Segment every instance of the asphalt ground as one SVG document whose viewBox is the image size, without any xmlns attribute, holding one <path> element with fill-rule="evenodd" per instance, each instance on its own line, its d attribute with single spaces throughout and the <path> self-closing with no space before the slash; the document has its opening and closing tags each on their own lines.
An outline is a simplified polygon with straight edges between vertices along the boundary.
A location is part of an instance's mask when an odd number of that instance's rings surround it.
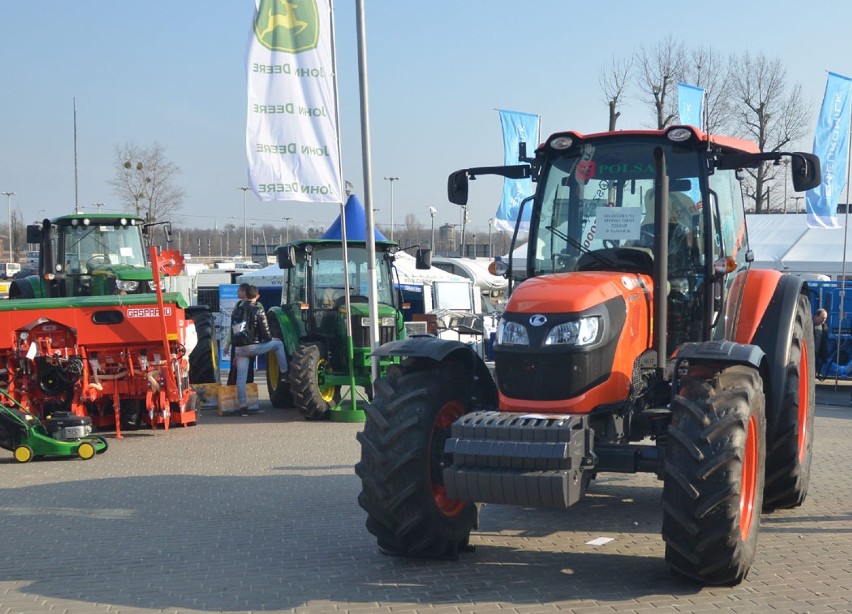
<svg viewBox="0 0 852 614">
<path fill-rule="evenodd" d="M 129 432 L 120 441 L 108 434 L 110 450 L 89 461 L 62 459 L 16 463 L 8 451 L 0 450 L 0 613 L 299 612 L 845 612 L 852 611 L 852 418 L 849 386 L 819 385 L 810 496 L 802 507 L 763 516 L 757 558 L 747 579 L 735 588 L 702 588 L 671 576 L 665 564 L 661 528 L 661 484 L 651 475 L 606 475 L 595 481 L 590 496 L 566 511 L 529 510 L 497 505 L 486 506 L 471 540 L 476 550 L 455 561 L 414 560 L 383 556 L 364 526 L 365 515 L 356 502 L 361 486 L 352 469 L 361 454 L 354 437 L 361 424 L 304 421 L 292 410 L 272 409 L 261 387 L 263 412 L 247 417 L 219 417 L 214 410 L 204 410 L 197 426 Z M 613 539 L 602 546 L 588 544 L 599 536 Z"/>
</svg>

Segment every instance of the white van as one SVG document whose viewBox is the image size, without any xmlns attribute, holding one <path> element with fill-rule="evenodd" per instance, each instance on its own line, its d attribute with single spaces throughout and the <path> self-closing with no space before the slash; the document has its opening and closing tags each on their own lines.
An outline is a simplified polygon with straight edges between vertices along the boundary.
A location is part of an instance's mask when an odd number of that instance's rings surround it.
<svg viewBox="0 0 852 614">
<path fill-rule="evenodd" d="M 19 263 L 11 262 L 0 263 L 0 278 L 5 279 L 11 279 L 15 274 L 21 270 L 21 266 Z"/>
</svg>

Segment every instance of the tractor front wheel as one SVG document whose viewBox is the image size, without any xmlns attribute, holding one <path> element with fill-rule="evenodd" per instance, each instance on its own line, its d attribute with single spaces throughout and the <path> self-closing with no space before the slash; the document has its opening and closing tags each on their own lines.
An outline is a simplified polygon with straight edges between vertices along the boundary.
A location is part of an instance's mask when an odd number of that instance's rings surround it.
<svg viewBox="0 0 852 614">
<path fill-rule="evenodd" d="M 192 307 L 187 317 L 192 319 L 195 325 L 197 340 L 197 344 L 189 356 L 190 374 L 189 378 L 191 383 L 197 384 L 204 383 L 219 383 L 218 359 L 218 352 L 215 334 L 215 324 L 213 315 L 208 309 Z"/>
<path fill-rule="evenodd" d="M 394 372 L 377 383 L 374 401 L 365 407 L 367 418 L 363 431 L 356 436 L 361 445 L 361 460 L 354 468 L 363 485 L 357 502 L 368 514 L 366 527 L 376 537 L 380 549 L 391 554 L 438 558 L 456 558 L 459 550 L 467 548 L 470 532 L 477 522 L 477 504 L 448 498 L 443 482 L 444 448 L 453 422 L 465 413 L 465 370 L 444 365 L 438 368 L 404 373 Z"/>
<path fill-rule="evenodd" d="M 754 368 L 743 366 L 733 366 L 720 370 L 693 364 L 688 374 L 680 379 L 678 392 L 672 404 L 673 415 L 667 438 L 664 481 L 662 534 L 666 545 L 666 559 L 673 572 L 706 584 L 737 585 L 746 577 L 755 556 L 764 483 L 766 420 L 762 379 Z"/>
<path fill-rule="evenodd" d="M 289 370 L 290 376 L 290 390 L 293 397 L 294 403 L 301 413 L 309 420 L 320 420 L 327 417 L 331 408 L 339 401 L 339 391 L 337 386 L 321 386 L 320 381 L 325 372 L 330 371 L 330 365 L 327 359 L 321 355 L 319 347 L 313 344 L 304 344 L 297 347 L 292 356 Z"/>
<path fill-rule="evenodd" d="M 801 294 L 798 299 L 789 349 L 783 407 L 768 437 L 766 467 L 766 480 L 763 507 L 765 511 L 799 506 L 804 502 L 808 489 L 812 454 L 813 426 L 815 406 L 814 342 L 809 300 Z"/>
<path fill-rule="evenodd" d="M 277 408 L 283 408 L 292 407 L 294 403 L 289 384 L 280 376 L 277 355 L 273 352 L 267 353 L 267 388 L 271 404 Z"/>
</svg>

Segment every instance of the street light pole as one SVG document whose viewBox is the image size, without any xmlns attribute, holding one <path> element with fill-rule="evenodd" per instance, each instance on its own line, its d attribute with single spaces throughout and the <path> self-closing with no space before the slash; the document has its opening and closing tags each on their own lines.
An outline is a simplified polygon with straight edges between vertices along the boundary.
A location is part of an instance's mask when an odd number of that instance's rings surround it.
<svg viewBox="0 0 852 614">
<path fill-rule="evenodd" d="M 289 243 L 289 230 L 291 217 L 286 217 L 282 219 L 286 220 L 286 243 Z"/>
<path fill-rule="evenodd" d="M 489 218 L 488 223 L 489 232 L 488 237 L 488 246 L 489 244 L 488 257 L 493 259 L 492 229 L 496 218 L 491 217 L 493 218 Z"/>
<path fill-rule="evenodd" d="M 430 248 L 434 254 L 435 252 L 435 229 L 434 231 L 435 216 L 437 212 L 436 208 L 430 206 L 429 210 L 431 218 L 431 235 Z"/>
<path fill-rule="evenodd" d="M 7 196 L 8 210 L 9 236 L 9 258 L 11 262 L 14 262 L 13 249 L 14 251 L 13 241 L 12 220 L 11 197 L 17 194 L 14 192 L 6 191 L 8 192 L 2 192 L 3 195 Z"/>
<path fill-rule="evenodd" d="M 394 239 L 394 190 L 393 188 L 395 180 L 396 181 L 400 179 L 397 177 L 384 177 L 384 179 L 390 182 L 391 191 L 390 208 L 390 222 L 391 226 L 390 233 L 390 240 L 393 241 Z"/>
<path fill-rule="evenodd" d="M 247 240 L 247 222 L 246 213 L 247 209 L 246 200 L 247 191 L 251 188 L 247 187 L 239 187 L 238 189 L 243 191 L 243 214 L 244 212 L 243 220 L 244 224 L 243 225 L 244 232 L 243 243 L 243 259 L 247 258 L 246 254 L 247 248 L 246 244 Z"/>
</svg>

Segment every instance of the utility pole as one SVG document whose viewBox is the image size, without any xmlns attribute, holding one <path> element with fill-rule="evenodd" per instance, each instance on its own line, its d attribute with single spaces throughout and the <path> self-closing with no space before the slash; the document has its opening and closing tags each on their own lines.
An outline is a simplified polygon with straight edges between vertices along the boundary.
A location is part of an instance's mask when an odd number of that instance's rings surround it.
<svg viewBox="0 0 852 614">
<path fill-rule="evenodd" d="M 17 194 L 14 192 L 9 191 L 1 193 L 7 197 L 8 209 L 9 239 L 9 258 L 10 262 L 15 262 L 14 255 L 13 235 L 12 222 L 12 211 L 11 202 L 12 196 Z"/>
<path fill-rule="evenodd" d="M 243 227 L 244 233 L 242 249 L 242 253 L 243 259 L 246 259 L 246 254 L 247 248 L 246 246 L 247 238 L 246 199 L 247 191 L 251 188 L 247 187 L 239 187 L 238 189 L 243 191 Z"/>
<path fill-rule="evenodd" d="M 390 223 L 391 227 L 390 234 L 390 240 L 393 241 L 394 239 L 394 182 L 400 179 L 397 177 L 384 177 L 384 179 L 390 182 L 390 191 L 391 195 L 390 202 Z"/>
</svg>

